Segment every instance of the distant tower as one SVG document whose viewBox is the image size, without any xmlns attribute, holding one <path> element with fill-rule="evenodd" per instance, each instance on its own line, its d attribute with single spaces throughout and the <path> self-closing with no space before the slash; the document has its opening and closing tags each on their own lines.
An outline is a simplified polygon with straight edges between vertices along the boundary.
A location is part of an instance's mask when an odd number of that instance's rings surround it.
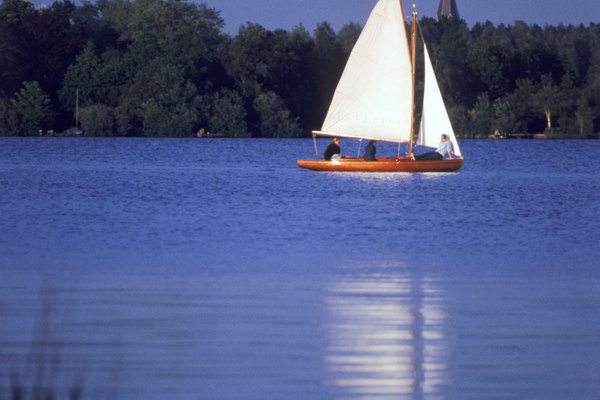
<svg viewBox="0 0 600 400">
<path fill-rule="evenodd" d="M 460 18 L 456 2 L 456 0 L 440 0 L 440 2 L 437 14 L 437 18 L 438 20 L 443 17 L 460 19 Z"/>
</svg>

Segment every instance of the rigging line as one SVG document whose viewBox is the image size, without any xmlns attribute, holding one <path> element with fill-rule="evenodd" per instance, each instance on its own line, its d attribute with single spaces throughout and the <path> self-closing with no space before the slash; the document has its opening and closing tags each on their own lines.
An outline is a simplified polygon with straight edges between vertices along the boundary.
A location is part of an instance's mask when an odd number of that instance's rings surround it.
<svg viewBox="0 0 600 400">
<path fill-rule="evenodd" d="M 312 135 L 314 147 L 315 153 L 315 159 L 318 160 L 319 158 L 318 148 L 316 138 L 317 134 L 313 132 Z"/>
<path fill-rule="evenodd" d="M 402 142 L 399 142 L 398 145 L 397 157 L 399 158 L 400 157 Z"/>
</svg>

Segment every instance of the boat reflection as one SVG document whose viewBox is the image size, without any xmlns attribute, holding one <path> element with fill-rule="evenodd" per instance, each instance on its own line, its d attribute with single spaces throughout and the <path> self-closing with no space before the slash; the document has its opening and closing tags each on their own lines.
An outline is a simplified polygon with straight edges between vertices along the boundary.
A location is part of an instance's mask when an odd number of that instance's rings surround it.
<svg viewBox="0 0 600 400">
<path fill-rule="evenodd" d="M 411 182 L 414 178 L 414 174 L 408 173 L 401 173 L 379 172 L 364 173 L 358 172 L 338 172 L 337 175 L 356 180 L 356 179 L 367 182 L 390 182 L 394 183 L 403 182 Z"/>
<path fill-rule="evenodd" d="M 330 378 L 328 382 L 342 398 L 387 399 L 419 399 L 442 394 L 447 380 L 447 340 L 445 331 L 446 317 L 444 310 L 444 297 L 435 281 L 427 278 L 419 280 L 404 276 L 387 276 L 362 276 L 332 283 L 326 299 L 328 314 L 326 323 L 327 341 L 326 367 Z"/>
</svg>

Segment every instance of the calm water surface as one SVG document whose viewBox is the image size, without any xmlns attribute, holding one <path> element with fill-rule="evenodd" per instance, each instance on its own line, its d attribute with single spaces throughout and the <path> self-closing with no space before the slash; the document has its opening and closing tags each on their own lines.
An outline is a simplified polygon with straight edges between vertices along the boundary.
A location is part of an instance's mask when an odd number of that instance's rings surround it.
<svg viewBox="0 0 600 400">
<path fill-rule="evenodd" d="M 457 174 L 330 174 L 297 169 L 295 159 L 313 157 L 310 140 L 0 138 L 0 398 L 8 397 L 10 387 L 39 388 L 66 398 L 68 391 L 77 388 L 85 399 L 466 399 L 600 399 L 600 223 L 600 141 L 464 141 L 465 167 Z M 380 146 L 378 154 L 393 154 L 396 149 Z M 350 143 L 341 143 L 347 155 L 355 151 Z"/>
</svg>

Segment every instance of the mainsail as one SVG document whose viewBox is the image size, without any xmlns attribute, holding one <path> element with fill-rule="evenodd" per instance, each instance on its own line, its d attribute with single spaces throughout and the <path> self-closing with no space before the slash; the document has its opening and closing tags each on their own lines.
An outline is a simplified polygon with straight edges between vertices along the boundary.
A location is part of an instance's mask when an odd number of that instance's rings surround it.
<svg viewBox="0 0 600 400">
<path fill-rule="evenodd" d="M 344 137 L 365 138 L 401 142 L 410 142 L 411 130 L 412 96 L 411 64 L 406 31 L 401 2 L 397 0 L 379 0 L 372 12 L 350 56 L 335 93 L 320 134 Z"/>
<path fill-rule="evenodd" d="M 425 73 L 425 80 L 424 95 L 422 115 L 419 132 L 417 140 L 417 145 L 436 148 L 440 141 L 441 134 L 447 134 L 454 148 L 454 154 L 458 156 L 462 156 L 459 146 L 457 141 L 446 109 L 442 97 L 428 52 L 426 45 L 424 43 Z"/>
</svg>

